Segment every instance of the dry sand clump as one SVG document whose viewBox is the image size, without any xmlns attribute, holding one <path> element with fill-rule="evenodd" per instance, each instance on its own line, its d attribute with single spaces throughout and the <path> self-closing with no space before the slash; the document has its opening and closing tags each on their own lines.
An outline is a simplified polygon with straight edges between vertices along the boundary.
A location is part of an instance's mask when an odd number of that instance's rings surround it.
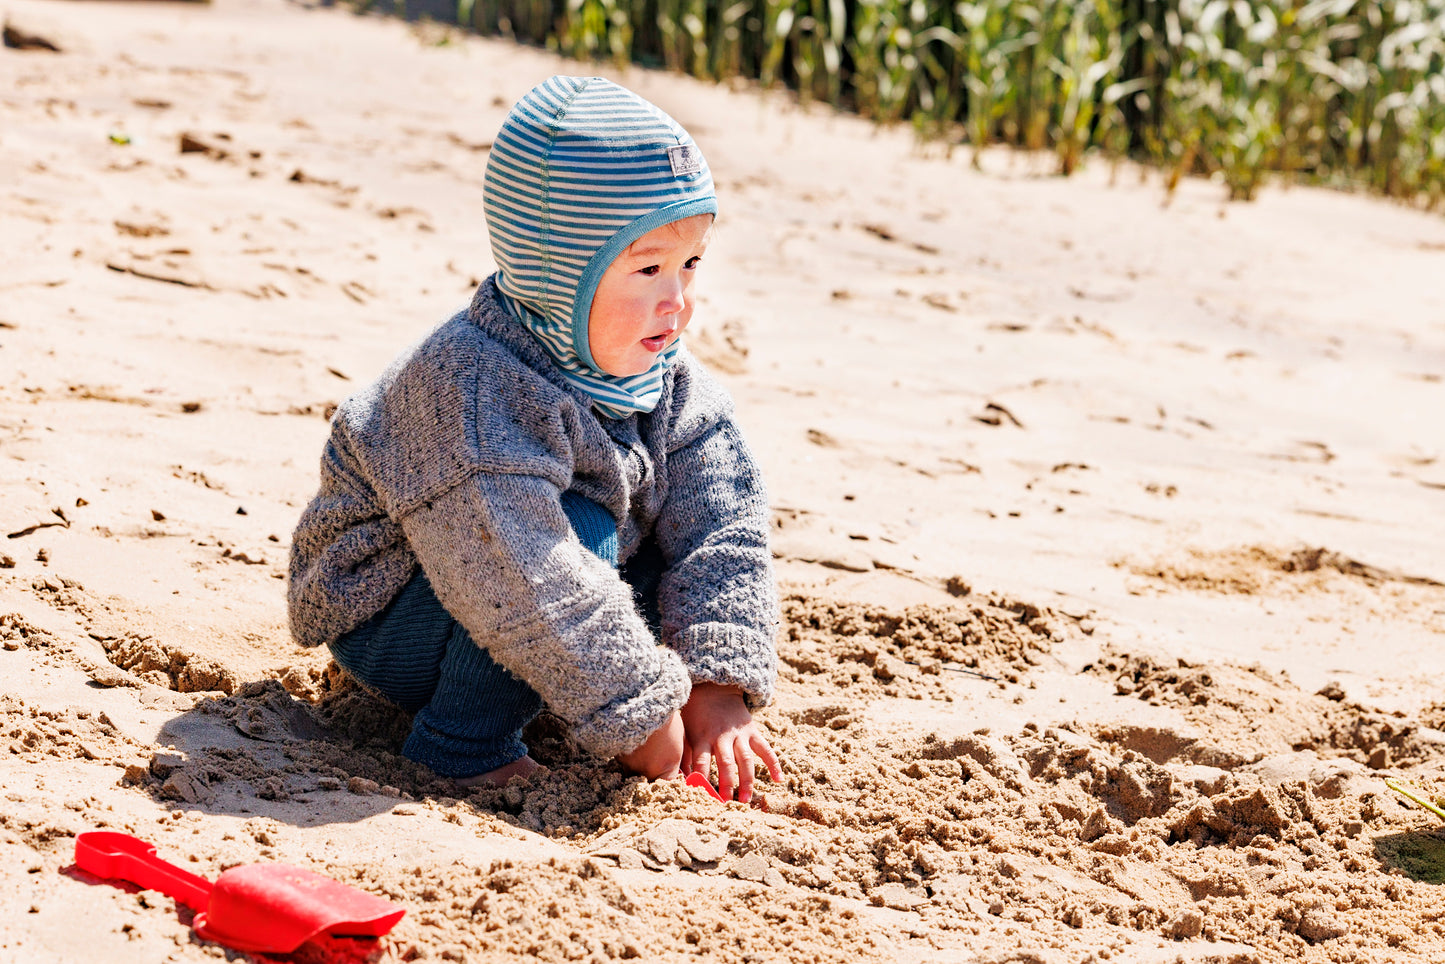
<svg viewBox="0 0 1445 964">
<path fill-rule="evenodd" d="M 1268 592 L 1302 593 L 1328 591 L 1355 580 L 1373 589 L 1391 583 L 1422 587 L 1427 591 L 1445 588 L 1442 583 L 1432 578 L 1379 568 L 1322 547 L 1303 547 L 1290 550 L 1261 546 L 1248 546 L 1229 550 L 1209 551 L 1192 548 L 1182 553 L 1182 558 L 1147 564 L 1133 564 L 1129 568 L 1136 574 L 1164 584 L 1197 591 L 1250 595 Z"/>
<path fill-rule="evenodd" d="M 1059 632 L 1047 615 L 1031 605 L 995 599 L 963 609 L 916 604 L 896 613 L 877 606 L 795 595 L 784 598 L 785 630 L 779 644 L 785 682 L 794 683 L 799 694 L 809 691 L 823 697 L 846 693 L 853 706 L 857 698 L 898 697 L 952 701 L 947 674 L 961 673 L 978 678 L 1016 683 Z"/>
</svg>

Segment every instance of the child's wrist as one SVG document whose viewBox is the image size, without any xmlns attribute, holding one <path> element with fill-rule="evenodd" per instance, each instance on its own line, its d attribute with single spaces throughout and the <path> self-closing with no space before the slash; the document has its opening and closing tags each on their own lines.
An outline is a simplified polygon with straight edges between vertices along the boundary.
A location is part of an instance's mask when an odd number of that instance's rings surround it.
<svg viewBox="0 0 1445 964">
<path fill-rule="evenodd" d="M 693 682 L 693 690 L 704 689 L 734 695 L 745 698 L 745 694 L 741 687 L 734 684 L 726 684 L 703 680 Z"/>
</svg>

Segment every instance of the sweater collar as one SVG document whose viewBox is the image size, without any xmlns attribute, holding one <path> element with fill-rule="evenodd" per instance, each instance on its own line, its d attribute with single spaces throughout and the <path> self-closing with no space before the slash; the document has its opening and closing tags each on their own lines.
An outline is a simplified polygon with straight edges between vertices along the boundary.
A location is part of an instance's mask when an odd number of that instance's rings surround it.
<svg viewBox="0 0 1445 964">
<path fill-rule="evenodd" d="M 597 407 L 597 399 L 586 388 L 575 383 L 524 323 L 508 306 L 506 297 L 497 284 L 497 276 L 493 273 L 478 286 L 467 309 L 468 318 L 490 337 L 501 343 L 525 364 L 574 397 L 582 408 Z M 605 426 L 610 422 L 625 421 L 638 411 L 616 414 L 602 420 Z M 665 376 L 658 393 L 665 390 L 667 380 Z"/>
</svg>

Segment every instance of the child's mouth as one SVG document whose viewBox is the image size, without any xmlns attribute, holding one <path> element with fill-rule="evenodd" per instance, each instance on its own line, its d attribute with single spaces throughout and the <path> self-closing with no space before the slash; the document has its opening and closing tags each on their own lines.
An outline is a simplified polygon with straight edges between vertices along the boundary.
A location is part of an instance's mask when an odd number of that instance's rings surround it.
<svg viewBox="0 0 1445 964">
<path fill-rule="evenodd" d="M 670 332 L 641 339 L 641 344 L 648 350 L 652 352 L 659 352 L 664 348 L 671 334 Z"/>
</svg>

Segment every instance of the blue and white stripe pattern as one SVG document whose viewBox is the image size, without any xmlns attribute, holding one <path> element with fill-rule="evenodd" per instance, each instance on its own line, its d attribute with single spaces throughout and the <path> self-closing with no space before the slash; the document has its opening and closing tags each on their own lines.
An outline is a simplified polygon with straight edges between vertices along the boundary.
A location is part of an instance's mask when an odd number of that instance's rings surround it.
<svg viewBox="0 0 1445 964">
<path fill-rule="evenodd" d="M 677 351 L 674 341 L 649 371 L 632 377 L 615 377 L 598 369 L 588 347 L 588 319 L 597 284 L 616 256 L 641 236 L 666 223 L 718 210 L 710 169 L 689 134 L 671 117 L 635 94 L 605 79 L 554 76 L 529 92 L 511 111 L 493 143 L 486 173 L 484 207 L 493 253 L 499 269 L 496 281 L 509 306 L 539 340 L 569 381 L 590 395 L 598 412 L 615 419 L 652 410 L 660 399 L 663 376 Z"/>
</svg>

